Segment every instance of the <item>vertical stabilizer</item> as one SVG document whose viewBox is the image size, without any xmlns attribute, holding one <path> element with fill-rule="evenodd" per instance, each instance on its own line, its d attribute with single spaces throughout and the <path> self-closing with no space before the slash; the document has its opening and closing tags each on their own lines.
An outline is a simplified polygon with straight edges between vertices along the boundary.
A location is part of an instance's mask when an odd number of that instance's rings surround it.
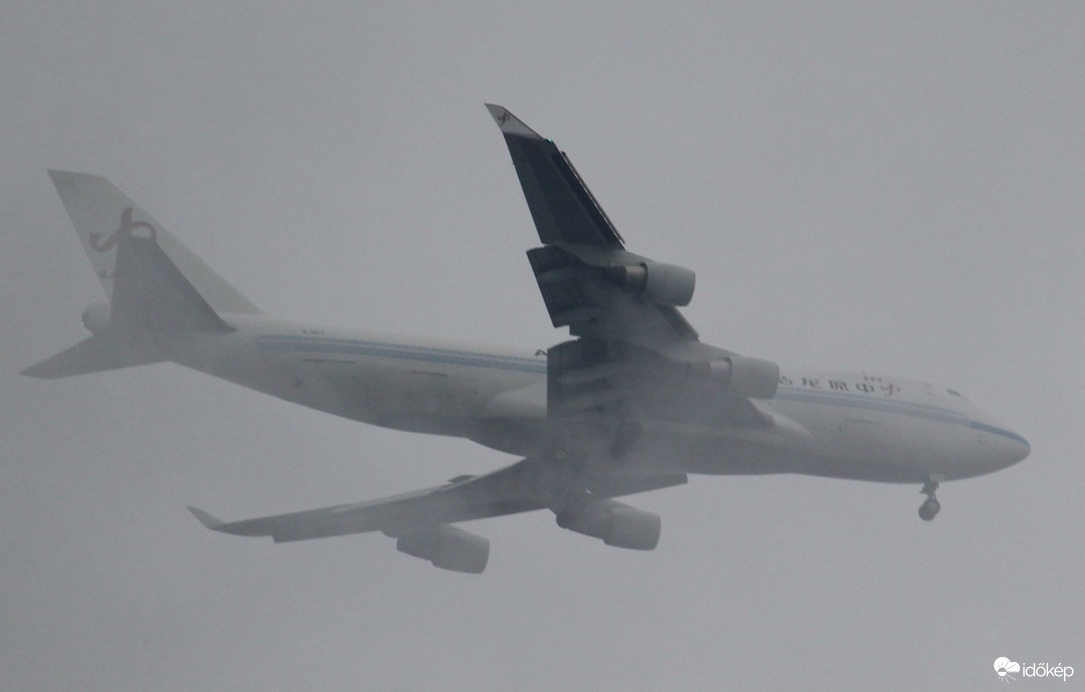
<svg viewBox="0 0 1085 692">
<path fill-rule="evenodd" d="M 259 309 L 177 240 L 159 223 L 104 177 L 90 174 L 51 170 L 49 173 L 96 273 L 111 301 L 116 301 L 115 291 L 120 250 L 131 239 L 153 241 L 177 271 L 215 313 L 237 313 L 260 314 Z"/>
<path fill-rule="evenodd" d="M 94 334 L 73 347 L 23 371 L 25 375 L 49 379 L 158 362 L 167 359 L 159 345 L 159 335 L 186 333 L 223 333 L 233 330 L 223 319 L 221 314 L 261 314 L 257 308 L 183 245 L 147 213 L 102 176 L 53 170 L 48 171 L 110 303 L 104 314 L 88 308 L 83 321 Z M 93 311 L 95 319 L 87 321 Z"/>
</svg>

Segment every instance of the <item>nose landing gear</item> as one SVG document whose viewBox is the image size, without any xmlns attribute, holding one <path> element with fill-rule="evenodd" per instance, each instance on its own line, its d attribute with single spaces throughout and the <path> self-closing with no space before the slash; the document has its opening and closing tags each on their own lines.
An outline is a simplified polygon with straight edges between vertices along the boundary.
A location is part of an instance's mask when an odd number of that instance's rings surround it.
<svg viewBox="0 0 1085 692">
<path fill-rule="evenodd" d="M 928 522 L 934 519 L 940 510 L 940 504 L 935 495 L 937 489 L 939 484 L 937 480 L 928 480 L 921 490 L 921 494 L 925 494 L 927 498 L 919 508 L 918 513 L 921 519 Z"/>
</svg>

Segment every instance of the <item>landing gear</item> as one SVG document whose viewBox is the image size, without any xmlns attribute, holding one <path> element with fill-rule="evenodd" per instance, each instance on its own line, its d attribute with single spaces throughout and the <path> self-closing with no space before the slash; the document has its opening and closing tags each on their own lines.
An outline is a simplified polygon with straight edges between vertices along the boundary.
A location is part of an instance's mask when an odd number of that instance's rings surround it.
<svg viewBox="0 0 1085 692">
<path fill-rule="evenodd" d="M 919 508 L 918 513 L 921 519 L 925 521 L 929 521 L 933 520 L 940 510 L 940 504 L 935 495 L 938 486 L 938 482 L 933 480 L 928 480 L 921 490 L 921 494 L 925 494 L 927 498 Z"/>
</svg>

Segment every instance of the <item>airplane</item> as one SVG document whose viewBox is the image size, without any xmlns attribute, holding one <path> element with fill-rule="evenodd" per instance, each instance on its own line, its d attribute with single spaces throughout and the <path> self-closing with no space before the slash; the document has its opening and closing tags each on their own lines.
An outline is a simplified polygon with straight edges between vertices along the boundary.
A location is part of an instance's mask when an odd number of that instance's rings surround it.
<svg viewBox="0 0 1085 692">
<path fill-rule="evenodd" d="M 653 550 L 661 534 L 661 518 L 615 498 L 686 483 L 689 474 L 742 475 L 787 473 L 922 486 L 921 519 L 931 521 L 941 508 L 935 493 L 941 482 L 991 473 L 1025 459 L 1030 444 L 955 390 L 923 381 L 863 372 L 784 370 L 775 362 L 707 345 L 677 309 L 692 302 L 695 272 L 632 253 L 565 153 L 501 106 L 486 104 L 508 148 L 542 245 L 526 252 L 553 327 L 568 328 L 570 338 L 536 353 L 284 322 L 264 314 L 109 181 L 97 175 L 50 170 L 51 178 L 110 302 L 90 304 L 81 317 L 91 335 L 74 346 L 23 371 L 28 376 L 49 379 L 169 361 L 279 398 L 346 418 L 392 429 L 466 438 L 521 459 L 486 475 L 460 475 L 439 486 L 369 501 L 228 522 L 195 507 L 188 508 L 205 527 L 220 532 L 284 542 L 377 531 L 395 539 L 398 550 L 447 570 L 481 574 L 489 560 L 489 540 L 456 526 L 464 521 L 548 509 L 560 527 L 627 549 Z"/>
</svg>

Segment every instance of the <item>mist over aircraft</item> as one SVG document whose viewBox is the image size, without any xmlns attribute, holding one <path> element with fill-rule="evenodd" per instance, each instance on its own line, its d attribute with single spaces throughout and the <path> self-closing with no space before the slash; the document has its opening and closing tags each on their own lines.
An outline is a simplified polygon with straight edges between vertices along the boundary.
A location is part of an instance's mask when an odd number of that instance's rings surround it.
<svg viewBox="0 0 1085 692">
<path fill-rule="evenodd" d="M 690 474 L 735 475 L 790 473 L 921 486 L 920 518 L 930 522 L 941 509 L 936 493 L 940 483 L 992 473 L 1027 457 L 1029 442 L 951 388 L 923 381 L 866 372 L 796 370 L 703 343 L 678 309 L 691 303 L 696 283 L 693 270 L 633 254 L 565 154 L 501 106 L 486 105 L 504 137 L 541 244 L 526 252 L 553 327 L 569 329 L 569 339 L 535 352 L 354 331 L 282 321 L 264 314 L 128 197 L 102 176 L 53 170 L 50 175 L 108 299 L 82 313 L 89 338 L 23 371 L 28 376 L 50 379 L 169 361 L 293 402 L 360 422 L 401 430 L 466 438 L 521 459 L 489 474 L 456 476 L 445 484 L 393 497 L 229 522 L 194 507 L 190 511 L 210 530 L 243 536 L 267 536 L 281 542 L 377 531 L 395 539 L 398 550 L 449 570 L 480 574 L 489 560 L 489 541 L 456 525 L 471 520 L 537 510 L 552 511 L 558 526 L 628 549 L 653 550 L 661 537 L 661 517 L 616 500 L 627 495 L 686 483 Z"/>
</svg>

